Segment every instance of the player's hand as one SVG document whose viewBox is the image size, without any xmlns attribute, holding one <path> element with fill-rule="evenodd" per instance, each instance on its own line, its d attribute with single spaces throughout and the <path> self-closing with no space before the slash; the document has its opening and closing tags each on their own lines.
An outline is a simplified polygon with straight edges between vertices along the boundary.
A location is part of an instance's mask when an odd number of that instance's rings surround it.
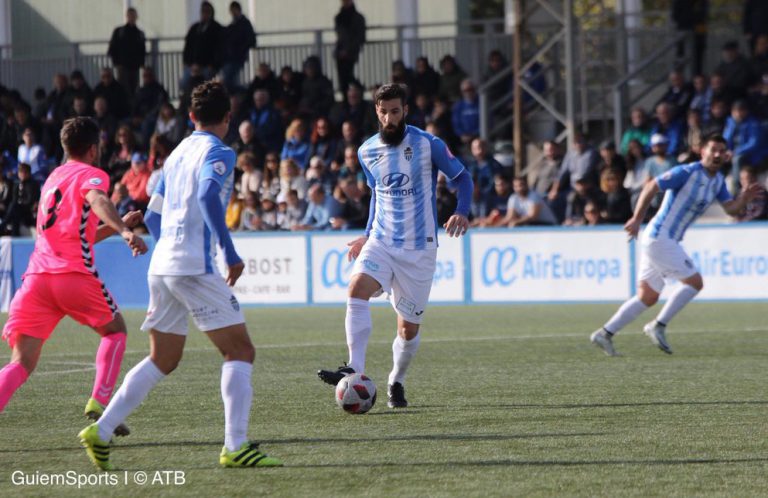
<svg viewBox="0 0 768 498">
<path fill-rule="evenodd" d="M 138 211 L 131 211 L 126 214 L 122 219 L 125 224 L 130 228 L 134 228 L 143 222 L 143 216 L 142 212 L 137 210 Z"/>
<path fill-rule="evenodd" d="M 356 259 L 359 255 L 364 245 L 367 241 L 369 237 L 362 236 L 348 243 L 349 250 L 347 256 L 349 261 Z"/>
<path fill-rule="evenodd" d="M 752 201 L 754 198 L 762 192 L 762 190 L 759 183 L 755 183 L 748 186 L 741 194 L 745 199 L 748 202 Z"/>
<path fill-rule="evenodd" d="M 641 224 L 641 219 L 636 219 L 634 216 L 628 220 L 624 226 L 624 230 L 628 233 L 630 240 L 636 238 L 637 238 Z"/>
<path fill-rule="evenodd" d="M 245 266 L 243 261 L 238 261 L 240 262 L 228 266 L 228 271 L 226 279 L 226 284 L 231 287 L 233 287 L 242 274 L 244 270 Z"/>
<path fill-rule="evenodd" d="M 125 229 L 121 234 L 121 236 L 127 244 L 131 250 L 134 257 L 145 254 L 149 250 L 146 244 L 142 238 L 128 229 Z"/>
<path fill-rule="evenodd" d="M 469 223 L 468 218 L 460 214 L 453 214 L 449 219 L 444 225 L 444 227 L 449 237 L 459 237 L 465 234 L 469 227 Z"/>
</svg>

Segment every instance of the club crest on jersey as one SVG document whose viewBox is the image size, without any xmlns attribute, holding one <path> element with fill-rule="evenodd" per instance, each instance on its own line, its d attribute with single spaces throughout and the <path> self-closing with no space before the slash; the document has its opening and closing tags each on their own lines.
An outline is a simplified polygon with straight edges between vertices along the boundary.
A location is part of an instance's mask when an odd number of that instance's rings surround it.
<svg viewBox="0 0 768 498">
<path fill-rule="evenodd" d="M 226 167 L 225 163 L 221 161 L 216 161 L 218 162 L 213 163 L 213 170 L 219 175 L 224 175 L 226 171 Z"/>
<path fill-rule="evenodd" d="M 383 181 L 384 186 L 395 189 L 400 188 L 408 184 L 410 180 L 409 176 L 404 173 L 397 172 L 395 173 L 391 173 L 383 177 L 382 181 Z"/>
<path fill-rule="evenodd" d="M 407 161 L 409 161 L 412 159 L 413 155 L 413 149 L 409 146 L 407 146 L 404 150 L 404 156 Z"/>
<path fill-rule="evenodd" d="M 88 183 L 92 185 L 97 186 L 101 185 L 103 183 L 101 179 L 99 178 L 92 178 L 90 179 L 89 179 Z"/>
</svg>

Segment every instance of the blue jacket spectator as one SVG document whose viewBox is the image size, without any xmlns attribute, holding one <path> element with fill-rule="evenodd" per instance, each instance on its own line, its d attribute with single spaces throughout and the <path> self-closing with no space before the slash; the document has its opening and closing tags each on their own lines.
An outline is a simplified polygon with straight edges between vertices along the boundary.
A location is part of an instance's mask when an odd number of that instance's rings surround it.
<svg viewBox="0 0 768 498">
<path fill-rule="evenodd" d="M 255 129 L 256 136 L 267 151 L 274 152 L 281 150 L 283 139 L 281 114 L 270 104 L 268 91 L 261 89 L 255 91 L 253 97 L 254 106 L 250 112 L 249 118 Z"/>
<path fill-rule="evenodd" d="M 666 137 L 668 145 L 668 155 L 675 156 L 679 153 L 685 137 L 684 132 L 684 125 L 682 121 L 674 118 L 674 111 L 671 105 L 665 102 L 661 102 L 656 109 L 656 114 L 657 120 L 651 130 L 651 135 L 660 134 Z"/>
<path fill-rule="evenodd" d="M 326 195 L 322 184 L 315 184 L 309 189 L 308 194 L 309 201 L 305 215 L 303 219 L 299 225 L 293 228 L 295 230 L 326 230 L 330 228 L 330 220 L 332 213 L 337 212 L 339 208 L 335 205 L 339 203 L 331 196 Z"/>
<path fill-rule="evenodd" d="M 468 170 L 473 179 L 475 187 L 474 197 L 472 205 L 472 209 L 474 217 L 480 217 L 488 215 L 484 210 L 484 206 L 481 205 L 481 201 L 490 197 L 494 190 L 494 177 L 502 172 L 502 167 L 488 152 L 487 142 L 479 138 L 475 138 L 471 144 L 471 149 L 472 159 L 467 162 Z"/>
<path fill-rule="evenodd" d="M 473 138 L 479 135 L 480 129 L 479 117 L 480 113 L 478 96 L 471 80 L 465 79 L 461 84 L 461 88 L 462 98 L 455 103 L 452 110 L 452 123 L 455 134 L 459 136 L 464 144 L 468 144 Z"/>
<path fill-rule="evenodd" d="M 737 101 L 734 105 L 730 117 L 727 119 L 724 134 L 728 147 L 733 153 L 735 162 L 737 157 L 742 158 L 750 164 L 755 166 L 768 156 L 768 149 L 761 124 L 756 118 L 750 116 L 746 104 L 742 101 Z"/>
<path fill-rule="evenodd" d="M 304 126 L 300 119 L 294 119 L 288 127 L 286 131 L 286 140 L 283 146 L 281 154 L 281 160 L 289 159 L 293 159 L 295 163 L 299 166 L 302 171 L 306 170 L 309 163 L 310 155 L 310 143 L 306 140 Z"/>
</svg>

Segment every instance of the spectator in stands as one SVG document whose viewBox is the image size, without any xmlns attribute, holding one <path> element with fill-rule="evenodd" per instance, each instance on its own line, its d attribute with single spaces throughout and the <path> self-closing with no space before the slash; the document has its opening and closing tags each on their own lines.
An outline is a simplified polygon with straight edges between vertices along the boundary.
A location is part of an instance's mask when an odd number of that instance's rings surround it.
<svg viewBox="0 0 768 498">
<path fill-rule="evenodd" d="M 729 41 L 723 45 L 721 53 L 721 61 L 715 71 L 723 76 L 724 82 L 726 86 L 738 92 L 740 98 L 752 82 L 753 78 L 750 65 L 747 59 L 740 53 L 738 41 Z"/>
<path fill-rule="evenodd" d="M 113 182 L 117 182 L 130 167 L 133 154 L 138 151 L 136 146 L 135 137 L 129 125 L 123 124 L 118 129 L 115 138 L 115 148 L 108 162 L 107 168 L 107 172 Z"/>
<path fill-rule="evenodd" d="M 437 222 L 438 226 L 443 226 L 455 212 L 458 202 L 456 195 L 448 188 L 446 176 L 439 172 L 435 191 L 436 195 Z"/>
<path fill-rule="evenodd" d="M 185 71 L 180 84 L 179 111 L 180 115 L 186 117 L 188 116 L 189 108 L 191 101 L 191 96 L 194 89 L 195 88 L 206 81 L 202 66 L 198 64 L 191 64 Z"/>
<path fill-rule="evenodd" d="M 80 97 L 84 99 L 88 109 L 90 109 L 93 103 L 93 91 L 87 83 L 83 74 L 80 70 L 76 69 L 71 72 L 70 77 L 70 87 L 74 99 Z"/>
<path fill-rule="evenodd" d="M 703 135 L 706 136 L 712 134 L 718 134 L 722 135 L 728 116 L 728 104 L 722 100 L 713 100 L 710 109 L 710 114 L 702 131 Z"/>
<path fill-rule="evenodd" d="M 754 47 L 758 36 L 762 34 L 768 34 L 768 4 L 763 0 L 745 0 L 744 4 L 743 19 L 743 31 L 751 47 Z"/>
<path fill-rule="evenodd" d="M 154 134 L 165 137 L 174 147 L 180 141 L 184 130 L 182 119 L 178 116 L 174 107 L 170 102 L 165 102 L 161 104 L 156 122 L 154 128 Z"/>
<path fill-rule="evenodd" d="M 482 78 L 484 84 L 509 68 L 509 63 L 499 50 L 493 50 L 489 53 L 488 60 L 488 66 Z M 488 88 L 488 97 L 491 102 L 497 102 L 503 99 L 509 93 L 509 89 L 512 87 L 512 74 L 510 73 L 506 76 L 502 77 L 496 82 Z"/>
<path fill-rule="evenodd" d="M 241 213 L 239 230 L 244 231 L 254 231 L 261 230 L 262 228 L 261 210 L 259 206 L 259 198 L 257 194 L 249 191 L 241 194 L 244 198 L 244 206 Z M 273 200 L 272 196 L 268 197 Z"/>
<path fill-rule="evenodd" d="M 358 60 L 360 52 L 366 41 L 366 21 L 363 15 L 358 12 L 353 0 L 342 0 L 340 10 L 334 18 L 334 27 L 337 38 L 334 53 L 336 61 L 339 83 L 339 88 L 342 94 L 346 96 L 348 87 L 352 82 L 360 86 L 354 75 L 354 68 Z"/>
<path fill-rule="evenodd" d="M 768 145 L 765 138 L 763 129 L 759 121 L 750 115 L 746 101 L 739 100 L 733 104 L 730 116 L 727 120 L 723 136 L 726 140 L 728 148 L 733 154 L 731 162 L 732 163 L 731 180 L 732 190 L 735 195 L 739 190 L 739 171 L 743 165 L 760 165 L 768 156 Z"/>
<path fill-rule="evenodd" d="M 684 128 L 682 120 L 675 118 L 674 111 L 670 104 L 663 102 L 656 106 L 656 122 L 651 130 L 651 134 L 660 134 L 665 136 L 667 140 L 667 150 L 670 155 L 675 156 L 681 149 L 684 137 Z"/>
<path fill-rule="evenodd" d="M 244 208 L 244 201 L 240 198 L 239 193 L 235 187 L 231 193 L 229 202 L 225 214 L 225 222 L 230 231 L 236 231 L 240 229 L 242 213 Z"/>
<path fill-rule="evenodd" d="M 278 209 L 278 205 L 276 202 L 276 196 L 269 194 L 261 198 L 261 230 L 271 230 L 269 231 L 279 230 L 282 220 L 282 216 Z"/>
<path fill-rule="evenodd" d="M 484 217 L 475 218 L 472 222 L 472 226 L 490 227 L 499 225 L 507 214 L 507 205 L 511 192 L 510 183 L 507 177 L 503 174 L 497 174 L 494 178 L 494 189 L 486 198 L 481 200 L 481 212 L 486 213 Z"/>
<path fill-rule="evenodd" d="M 426 129 L 427 121 L 431 115 L 432 110 L 430 98 L 425 93 L 416 93 L 414 99 L 414 104 L 409 107 L 409 111 L 406 117 L 407 124 L 414 126 L 421 129 Z"/>
<path fill-rule="evenodd" d="M 341 164 L 344 162 L 344 156 L 346 148 L 351 146 L 356 150 L 362 143 L 355 123 L 351 121 L 345 121 L 342 125 L 341 129 L 342 131 L 342 137 L 337 149 L 337 154 L 335 160 L 336 163 Z M 338 169 L 335 166 L 334 169 Z"/>
<path fill-rule="evenodd" d="M 301 119 L 294 119 L 289 125 L 286 130 L 284 143 L 281 154 L 281 160 L 291 159 L 299 166 L 302 171 L 306 170 L 309 163 L 310 155 L 310 145 L 307 139 L 304 125 Z"/>
<path fill-rule="evenodd" d="M 112 156 L 114 140 L 106 129 L 100 129 L 98 148 L 99 152 L 98 157 L 98 165 L 102 170 L 109 171 L 109 162 Z"/>
<path fill-rule="evenodd" d="M 356 146 L 351 145 L 344 148 L 344 157 L 343 162 L 339 169 L 338 178 L 341 179 L 351 178 L 356 181 L 359 189 L 366 191 L 367 180 L 364 172 L 360 164 Z"/>
<path fill-rule="evenodd" d="M 743 89 L 736 89 L 726 85 L 725 78 L 721 73 L 715 72 L 710 77 L 710 86 L 711 92 L 710 109 L 711 107 L 711 103 L 716 100 L 721 100 L 729 107 L 734 101 L 743 96 Z"/>
<path fill-rule="evenodd" d="M 692 108 L 687 112 L 687 131 L 684 143 L 683 151 L 677 158 L 677 163 L 686 163 L 694 161 L 700 157 L 703 144 L 702 120 L 699 110 Z"/>
<path fill-rule="evenodd" d="M 604 140 L 599 147 L 599 153 L 600 159 L 598 163 L 598 172 L 601 173 L 607 169 L 618 169 L 621 173 L 622 178 L 626 172 L 626 163 L 623 157 L 617 153 L 615 143 L 611 140 Z"/>
<path fill-rule="evenodd" d="M 557 219 L 543 198 L 536 191 L 530 190 L 527 178 L 523 176 L 519 176 L 513 179 L 513 188 L 514 194 L 509 197 L 508 201 L 506 214 L 499 224 L 501 226 L 516 227 L 530 225 L 553 225 L 557 223 Z"/>
<path fill-rule="evenodd" d="M 261 89 L 255 91 L 253 95 L 253 101 L 254 105 L 250 113 L 249 118 L 255 129 L 256 136 L 264 149 L 270 152 L 276 152 L 281 150 L 283 142 L 283 132 L 282 121 L 279 112 L 275 110 L 270 101 L 268 91 Z"/>
<path fill-rule="evenodd" d="M 488 145 L 482 138 L 475 138 L 470 144 L 471 158 L 466 164 L 468 170 L 473 179 L 475 188 L 473 196 L 472 209 L 472 213 L 475 218 L 480 217 L 484 217 L 488 214 L 484 211 L 484 205 L 483 200 L 488 198 L 494 190 L 494 179 L 496 175 L 502 173 L 502 166 L 493 158 L 488 149 Z"/>
<path fill-rule="evenodd" d="M 405 65 L 406 64 L 400 59 L 393 61 L 391 68 L 392 68 L 392 74 L 390 82 L 405 85 L 410 89 L 413 83 L 413 71 Z M 408 99 L 412 98 L 411 94 Z"/>
<path fill-rule="evenodd" d="M 112 204 L 114 204 L 120 216 L 124 216 L 130 212 L 133 211 L 139 210 L 137 203 L 130 197 L 129 192 L 126 186 L 119 182 L 114 185 L 111 197 Z"/>
<path fill-rule="evenodd" d="M 750 186 L 754 184 L 758 185 L 759 191 L 752 200 L 748 202 L 744 212 L 735 218 L 737 221 L 742 222 L 762 220 L 768 219 L 768 193 L 763 185 L 758 184 L 758 180 L 757 171 L 752 166 L 745 166 L 739 171 L 741 191 L 745 191 Z"/>
<path fill-rule="evenodd" d="M 768 71 L 767 73 L 762 74 L 759 83 L 750 94 L 750 108 L 755 116 L 762 121 L 768 120 Z"/>
<path fill-rule="evenodd" d="M 751 70 L 752 75 L 756 80 L 764 74 L 768 73 L 768 34 L 760 34 L 755 38 L 755 42 L 753 54 L 750 60 Z"/>
<path fill-rule="evenodd" d="M 650 127 L 646 113 L 644 109 L 640 107 L 636 107 L 631 110 L 630 117 L 631 124 L 622 135 L 620 150 L 623 155 L 627 155 L 629 142 L 636 139 L 643 147 L 647 147 L 650 137 Z"/>
<path fill-rule="evenodd" d="M 284 215 L 282 218 L 280 228 L 283 230 L 290 230 L 297 225 L 303 220 L 307 207 L 306 202 L 299 197 L 298 192 L 294 190 L 292 190 L 285 192 L 281 192 L 280 196 L 278 196 L 278 204 L 286 203 Z"/>
<path fill-rule="evenodd" d="M 707 78 L 702 74 L 698 74 L 693 77 L 693 93 L 689 107 L 689 109 L 697 110 L 702 118 L 702 122 L 708 120 L 710 106 L 712 101 L 712 91 L 708 84 Z"/>
<path fill-rule="evenodd" d="M 230 145 L 238 155 L 247 152 L 253 154 L 257 163 L 261 162 L 261 159 L 265 156 L 265 151 L 263 146 L 256 137 L 254 127 L 250 121 L 243 121 L 238 128 L 238 138 Z"/>
<path fill-rule="evenodd" d="M 536 163 L 530 165 L 527 169 L 527 180 L 531 189 L 546 198 L 553 185 L 558 180 L 562 159 L 562 157 L 559 145 L 552 140 L 547 140 L 542 145 L 542 154 Z"/>
<path fill-rule="evenodd" d="M 473 139 L 479 136 L 480 128 L 480 114 L 479 101 L 475 87 L 473 83 L 470 79 L 465 79 L 461 84 L 461 91 L 462 97 L 454 104 L 451 115 L 452 119 L 453 131 L 459 138 L 463 146 L 469 145 Z"/>
<path fill-rule="evenodd" d="M 440 68 L 441 72 L 438 96 L 449 103 L 452 104 L 461 98 L 461 83 L 468 77 L 463 70 L 457 63 L 455 59 L 452 55 L 445 55 L 440 62 Z"/>
<path fill-rule="evenodd" d="M 234 1 L 229 4 L 229 9 L 232 19 L 231 24 L 224 28 L 222 34 L 223 63 L 221 72 L 223 83 L 229 92 L 234 92 L 239 86 L 239 79 L 240 73 L 248 57 L 249 50 L 256 47 L 256 36 L 251 23 L 242 12 L 242 8 L 239 2 Z"/>
<path fill-rule="evenodd" d="M 30 165 L 23 163 L 18 165 L 17 176 L 17 180 L 13 188 L 10 204 L 3 222 L 4 226 L 8 228 L 12 236 L 29 235 L 31 230 L 35 224 L 35 215 L 40 195 L 40 187 L 39 183 L 32 179 Z"/>
<path fill-rule="evenodd" d="M 280 162 L 280 191 L 296 190 L 299 196 L 303 200 L 306 196 L 308 184 L 305 178 L 297 164 L 291 159 L 285 159 Z"/>
<path fill-rule="evenodd" d="M 19 147 L 17 153 L 17 159 L 19 164 L 23 163 L 30 165 L 30 172 L 32 179 L 42 185 L 48 174 L 47 159 L 42 146 L 37 143 L 35 133 L 33 127 L 26 127 L 23 133 L 23 142 Z"/>
<path fill-rule="evenodd" d="M 587 204 L 591 202 L 598 206 L 603 205 L 604 201 L 602 193 L 599 188 L 595 185 L 593 176 L 589 175 L 576 179 L 573 190 L 568 195 L 564 225 L 571 226 L 583 225 L 585 222 L 585 211 Z"/>
<path fill-rule="evenodd" d="M 237 169 L 243 173 L 240 176 L 240 186 L 239 190 L 242 198 L 246 199 L 250 193 L 258 194 L 261 186 L 263 174 L 257 165 L 257 159 L 256 155 L 249 151 L 245 151 L 238 154 L 236 165 Z"/>
<path fill-rule="evenodd" d="M 301 89 L 301 99 L 299 102 L 299 111 L 308 117 L 313 118 L 321 116 L 327 116 L 334 103 L 334 92 L 332 83 L 322 72 L 320 60 L 317 56 L 310 56 L 305 61 L 303 67 L 304 77 Z"/>
<path fill-rule="evenodd" d="M 9 208 L 13 193 L 13 183 L 8 180 L 5 175 L 0 174 L 0 235 L 5 235 L 4 230 L 2 225 L 7 213 L 8 208 Z"/>
<path fill-rule="evenodd" d="M 148 142 L 154 130 L 161 105 L 169 100 L 168 93 L 161 83 L 156 79 L 155 73 L 153 68 L 148 66 L 143 69 L 142 74 L 142 85 L 135 93 L 132 112 L 134 127 L 139 129 L 144 143 Z"/>
<path fill-rule="evenodd" d="M 162 175 L 162 169 L 167 158 L 170 154 L 173 148 L 173 144 L 164 136 L 155 134 L 151 137 L 149 150 L 148 165 L 151 172 L 146 188 L 147 196 L 150 197 L 154 192 L 156 186 Z"/>
<path fill-rule="evenodd" d="M 647 181 L 650 181 L 668 171 L 675 165 L 674 161 L 668 154 L 668 139 L 663 134 L 654 134 L 651 138 L 651 147 L 652 155 L 645 160 L 644 168 L 647 173 Z M 663 199 L 663 192 L 658 192 L 651 202 L 649 212 L 645 217 L 648 219 L 653 216 L 660 206 Z"/>
<path fill-rule="evenodd" d="M 376 132 L 378 124 L 373 103 L 363 99 L 363 92 L 362 88 L 355 84 L 351 84 L 348 88 L 345 101 L 337 102 L 333 107 L 330 112 L 329 118 L 337 133 L 345 121 L 352 121 L 355 125 L 358 133 L 365 137 L 369 136 Z"/>
<path fill-rule="evenodd" d="M 111 59 L 117 73 L 117 81 L 125 88 L 129 95 L 134 95 L 139 82 L 139 69 L 145 64 L 146 50 L 146 42 L 144 32 L 137 27 L 138 14 L 136 8 L 130 7 L 125 12 L 126 24 L 114 29 L 110 40 L 107 54 Z"/>
<path fill-rule="evenodd" d="M 600 225 L 606 223 L 602 216 L 599 204 L 595 201 L 589 200 L 584 204 L 583 215 L 583 220 L 579 225 L 591 226 L 595 226 Z"/>
<path fill-rule="evenodd" d="M 632 202 L 632 206 L 634 206 L 638 196 L 648 180 L 648 172 L 645 166 L 645 149 L 641 143 L 635 139 L 629 142 L 629 150 L 626 156 L 627 172 L 623 183 L 624 187 L 628 189 L 631 195 Z"/>
<path fill-rule="evenodd" d="M 331 228 L 330 220 L 332 213 L 338 211 L 338 202 L 332 196 L 326 195 L 325 191 L 322 185 L 316 184 L 309 188 L 307 195 L 309 202 L 304 217 L 300 223 L 292 227 L 292 230 L 327 230 Z"/>
<path fill-rule="evenodd" d="M 257 68 L 256 73 L 247 90 L 248 95 L 253 95 L 253 92 L 259 89 L 263 89 L 268 92 L 271 100 L 275 101 L 279 98 L 280 92 L 280 82 L 269 64 L 265 62 L 260 62 Z M 290 74 L 294 73 L 291 69 Z"/>
<path fill-rule="evenodd" d="M 414 96 L 422 94 L 431 98 L 438 94 L 440 82 L 440 76 L 430 64 L 427 57 L 421 56 L 416 59 L 411 90 Z"/>
<path fill-rule="evenodd" d="M 677 59 L 682 60 L 685 56 L 685 47 L 689 40 L 693 42 L 693 52 L 692 56 L 694 73 L 702 72 L 704 55 L 706 47 L 707 31 L 707 25 L 709 13 L 709 0 L 672 0 L 671 4 L 672 8 L 671 17 L 678 30 L 684 32 L 688 32 L 688 39 L 680 42 L 677 47 Z"/>
<path fill-rule="evenodd" d="M 130 97 L 126 90 L 115 78 L 111 68 L 107 67 L 101 69 L 100 81 L 94 88 L 94 94 L 96 97 L 103 96 L 107 101 L 108 107 L 117 119 L 121 120 L 128 117 L 130 112 Z"/>
<path fill-rule="evenodd" d="M 585 136 L 578 133 L 574 138 L 574 149 L 568 152 L 565 156 L 562 163 L 558 180 L 553 185 L 548 195 L 551 204 L 557 215 L 558 209 L 558 202 L 562 202 L 565 198 L 570 190 L 575 190 L 577 181 L 587 178 L 589 186 L 596 186 L 598 176 L 597 167 L 599 156 L 595 149 L 590 146 Z"/>
<path fill-rule="evenodd" d="M 149 202 L 149 197 L 147 194 L 147 186 L 151 173 L 147 165 L 147 155 L 140 152 L 136 152 L 132 155 L 130 168 L 122 177 L 120 183 L 126 186 L 129 195 L 140 207 L 143 210 Z"/>
<path fill-rule="evenodd" d="M 331 195 L 337 182 L 336 176 L 331 173 L 324 162 L 320 157 L 315 156 L 311 158 L 305 176 L 309 188 L 318 184 L 323 187 L 327 195 Z"/>
<path fill-rule="evenodd" d="M 286 113 L 291 114 L 297 110 L 301 97 L 303 74 L 297 73 L 289 66 L 285 66 L 281 69 L 278 88 L 278 95 L 275 101 L 278 107 Z"/>
<path fill-rule="evenodd" d="M 103 96 L 97 96 L 94 100 L 94 118 L 100 129 L 107 132 L 110 140 L 115 136 L 117 125 L 117 119 L 111 111 L 107 99 Z"/>
<path fill-rule="evenodd" d="M 694 91 L 692 84 L 685 81 L 683 71 L 676 69 L 669 73 L 668 81 L 669 83 L 667 90 L 657 103 L 665 102 L 673 106 L 675 117 L 679 118 L 685 115 L 693 97 Z"/>
<path fill-rule="evenodd" d="M 203 80 L 211 79 L 219 69 L 221 60 L 221 46 L 224 28 L 215 20 L 215 9 L 209 1 L 203 1 L 200 7 L 200 20 L 192 25 L 186 34 L 183 52 L 184 73 L 182 86 L 187 86 L 183 83 L 189 80 L 191 73 L 191 66 L 196 65 L 200 67 Z"/>
<path fill-rule="evenodd" d="M 316 120 L 310 136 L 310 157 L 319 156 L 328 166 L 336 158 L 338 142 L 334 137 L 330 121 L 326 117 L 321 117 Z"/>
<path fill-rule="evenodd" d="M 451 107 L 447 101 L 440 98 L 435 98 L 432 110 L 432 116 L 427 120 L 428 126 L 432 125 L 436 128 L 432 131 L 427 129 L 428 132 L 444 140 L 452 151 L 456 151 L 460 145 L 460 141 L 454 132 L 452 121 Z"/>
<path fill-rule="evenodd" d="M 359 188 L 358 183 L 354 177 L 349 176 L 339 180 L 339 186 L 343 192 L 346 200 L 342 216 L 344 220 L 344 228 L 352 230 L 366 228 L 368 220 L 370 208 L 370 201 L 371 197 L 366 190 Z"/>
<path fill-rule="evenodd" d="M 58 137 L 60 129 L 64 120 L 70 116 L 74 96 L 69 85 L 67 77 L 63 74 L 59 74 L 54 75 L 53 84 L 54 88 L 47 96 L 45 108 L 46 108 L 45 114 L 41 117 L 42 133 L 42 141 L 49 157 L 59 157 L 63 154 Z"/>
<path fill-rule="evenodd" d="M 92 117 L 93 115 L 91 110 L 85 97 L 78 95 L 73 99 L 73 109 L 71 115 L 74 117 Z"/>
<path fill-rule="evenodd" d="M 279 159 L 276 153 L 268 153 L 265 158 L 264 168 L 263 172 L 262 181 L 259 192 L 262 197 L 267 193 L 270 193 L 276 196 L 281 193 L 280 175 L 279 166 Z"/>
<path fill-rule="evenodd" d="M 622 184 L 624 173 L 621 169 L 615 168 L 607 168 L 602 171 L 600 181 L 600 188 L 603 194 L 604 204 L 600 214 L 605 223 L 614 224 L 623 224 L 630 219 L 633 214 L 631 200 L 631 193 Z"/>
</svg>

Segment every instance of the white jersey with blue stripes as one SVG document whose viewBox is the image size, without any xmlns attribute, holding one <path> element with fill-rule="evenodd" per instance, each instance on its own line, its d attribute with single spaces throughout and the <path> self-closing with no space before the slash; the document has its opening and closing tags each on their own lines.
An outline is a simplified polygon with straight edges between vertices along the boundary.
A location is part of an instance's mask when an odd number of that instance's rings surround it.
<svg viewBox="0 0 768 498">
<path fill-rule="evenodd" d="M 216 272 L 215 256 L 218 239 L 205 223 L 198 198 L 200 182 L 211 178 L 221 186 L 220 196 L 222 205 L 226 207 L 233 188 L 236 157 L 235 152 L 214 135 L 208 132 L 196 131 L 176 147 L 164 163 L 161 178 L 152 197 L 162 201 L 162 210 L 155 205 L 150 208 L 161 213 L 161 234 L 153 253 L 148 273 L 152 275 L 197 275 Z"/>
<path fill-rule="evenodd" d="M 661 207 L 646 228 L 644 232 L 645 237 L 651 239 L 669 239 L 677 241 L 681 241 L 688 227 L 716 200 L 722 203 L 730 200 L 731 196 L 726 187 L 724 176 L 719 172 L 711 176 L 699 161 L 675 167 L 656 178 L 657 183 L 662 191 L 666 191 Z"/>
<path fill-rule="evenodd" d="M 367 140 L 358 150 L 358 155 L 369 185 L 375 194 L 374 218 L 369 236 L 374 238 L 391 247 L 420 250 L 437 247 L 437 229 L 436 189 L 438 169 L 450 180 L 457 178 L 465 167 L 454 157 L 441 139 L 409 125 L 400 145 L 386 145 L 377 134 Z"/>
</svg>

